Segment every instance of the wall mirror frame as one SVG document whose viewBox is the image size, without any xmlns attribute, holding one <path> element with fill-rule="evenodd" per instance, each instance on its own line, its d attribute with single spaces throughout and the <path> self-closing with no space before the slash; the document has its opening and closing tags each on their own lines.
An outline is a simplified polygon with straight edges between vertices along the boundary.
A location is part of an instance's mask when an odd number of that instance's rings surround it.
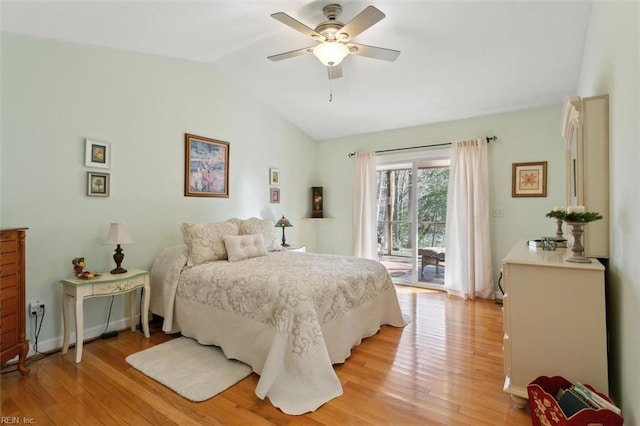
<svg viewBox="0 0 640 426">
<path fill-rule="evenodd" d="M 567 205 L 579 205 L 583 199 L 583 187 L 582 170 L 583 164 L 581 160 L 583 148 L 582 129 L 580 122 L 581 99 L 577 96 L 567 96 L 563 109 L 562 135 L 565 142 L 566 155 L 565 156 L 565 169 L 566 173 L 565 186 L 565 200 Z"/>
<path fill-rule="evenodd" d="M 565 166 L 565 177 L 566 205 L 584 205 L 587 211 L 597 212 L 604 216 L 602 220 L 591 222 L 585 229 L 584 239 L 585 253 L 588 257 L 609 258 L 609 158 L 608 152 L 609 138 L 609 124 L 608 95 L 581 98 L 571 94 L 565 98 L 562 114 L 562 136 L 565 142 L 566 153 Z"/>
</svg>

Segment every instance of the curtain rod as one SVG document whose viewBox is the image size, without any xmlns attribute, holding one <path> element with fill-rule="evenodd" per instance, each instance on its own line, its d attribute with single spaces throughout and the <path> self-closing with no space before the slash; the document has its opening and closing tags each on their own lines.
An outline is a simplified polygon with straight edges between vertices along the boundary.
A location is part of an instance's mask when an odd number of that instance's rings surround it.
<svg viewBox="0 0 640 426">
<path fill-rule="evenodd" d="M 391 152 L 407 150 L 423 148 L 427 148 L 443 146 L 449 146 L 453 144 L 450 142 L 448 143 L 444 143 L 428 145 L 409 147 L 391 149 L 379 150 L 375 151 L 376 154 L 388 152 Z M 492 136 L 490 137 L 486 137 L 487 143 L 497 140 L 497 136 Z M 351 158 L 357 154 L 354 152 L 347 155 Z"/>
</svg>

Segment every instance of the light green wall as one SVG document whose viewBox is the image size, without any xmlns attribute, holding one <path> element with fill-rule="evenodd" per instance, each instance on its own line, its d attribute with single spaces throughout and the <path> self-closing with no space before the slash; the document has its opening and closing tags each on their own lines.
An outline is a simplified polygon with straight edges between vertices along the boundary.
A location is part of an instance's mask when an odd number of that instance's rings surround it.
<svg viewBox="0 0 640 426">
<path fill-rule="evenodd" d="M 227 81 L 223 81 L 205 64 L 7 34 L 3 34 L 1 79 L 2 103 L 1 226 L 29 226 L 27 241 L 27 301 L 37 299 L 46 303 L 46 318 L 40 335 L 40 350 L 60 346 L 62 331 L 60 279 L 71 275 L 73 257 L 86 256 L 88 270 L 103 271 L 113 268 L 113 247 L 102 245 L 110 222 L 126 222 L 135 244 L 125 247 L 125 268 L 150 268 L 154 257 L 162 247 L 181 243 L 179 221 L 218 221 L 233 217 L 259 216 L 275 219 L 285 213 L 295 226 L 287 231 L 288 241 L 305 243 L 312 250 L 315 244 L 315 224 L 300 220 L 310 213 L 309 193 L 316 171 L 316 142 Z M 230 142 L 230 198 L 183 197 L 185 132 Z M 112 143 L 111 197 L 99 198 L 86 196 L 85 137 Z M 106 320 L 108 298 L 88 300 L 85 304 L 85 330 L 99 335 Z M 282 203 L 273 205 L 269 202 L 269 167 L 280 168 Z M 126 307 L 125 297 L 115 301 L 112 322 L 120 320 Z M 28 333 L 33 344 L 33 334 L 29 323 Z"/>
<path fill-rule="evenodd" d="M 634 176 L 640 164 L 640 82 L 640 2 L 594 2 L 586 42 L 578 91 L 578 95 L 585 97 L 608 93 L 610 106 L 610 228 L 611 250 L 608 274 L 608 315 L 610 335 L 610 354 L 611 392 L 616 402 L 621 403 L 626 424 L 635 425 L 640 423 L 640 298 L 640 263 L 637 258 L 640 251 L 640 223 L 637 218 L 640 207 L 640 193 L 637 180 Z"/>
<path fill-rule="evenodd" d="M 314 142 L 228 82 L 222 81 L 204 64 L 2 34 L 1 65 L 0 223 L 4 226 L 28 226 L 27 300 L 40 299 L 47 304 L 47 317 L 40 339 L 60 346 L 62 330 L 58 279 L 70 275 L 71 257 L 85 255 L 92 270 L 106 270 L 112 266 L 112 248 L 100 244 L 111 221 L 126 221 L 136 243 L 125 248 L 125 267 L 148 267 L 160 247 L 181 242 L 177 224 L 180 220 L 223 220 L 230 216 L 277 216 L 283 213 L 297 223 L 286 231 L 289 238 L 328 253 L 350 254 L 353 159 L 346 155 L 351 152 L 431 144 L 492 135 L 500 137 L 489 146 L 490 164 L 491 208 L 504 207 L 505 217 L 492 219 L 492 252 L 496 274 L 503 256 L 517 240 L 554 232 L 554 224 L 543 215 L 550 207 L 564 204 L 563 144 L 560 135 L 560 106 L 510 113 L 321 142 L 316 150 Z M 578 92 L 579 96 L 610 94 L 610 171 L 611 257 L 608 274 L 612 397 L 621 403 L 627 424 L 640 423 L 640 332 L 640 267 L 636 257 L 640 253 L 639 194 L 636 179 L 629 178 L 640 163 L 638 60 L 640 7 L 638 2 L 594 2 Z M 183 198 L 183 136 L 186 131 L 231 142 L 231 195 L 230 199 Z M 113 143 L 112 196 L 106 199 L 85 197 L 84 140 L 87 136 Z M 511 163 L 548 160 L 548 196 L 544 198 L 511 198 Z M 309 186 L 324 186 L 326 221 L 300 220 L 308 215 Z M 101 331 L 106 313 L 106 299 L 86 302 L 86 327 Z M 281 168 L 282 204 L 268 204 L 267 170 L 270 166 Z M 126 304 L 117 300 L 112 320 L 120 320 Z"/>
<path fill-rule="evenodd" d="M 351 255 L 353 178 L 354 168 L 354 159 L 348 157 L 348 153 L 356 151 L 367 151 L 435 144 L 495 135 L 499 138 L 489 144 L 490 190 L 490 208 L 504 208 L 504 217 L 491 217 L 491 228 L 492 252 L 496 284 L 502 258 L 518 241 L 555 233 L 555 223 L 544 215 L 556 205 L 564 205 L 564 160 L 564 142 L 560 134 L 561 122 L 561 106 L 550 107 L 389 131 L 333 140 L 319 143 L 318 151 L 319 165 L 331 163 L 332 167 L 319 167 L 319 184 L 325 187 L 325 209 L 335 220 L 321 224 L 325 231 L 318 234 L 318 250 L 325 252 Z M 511 198 L 512 162 L 548 161 L 547 198 Z"/>
</svg>

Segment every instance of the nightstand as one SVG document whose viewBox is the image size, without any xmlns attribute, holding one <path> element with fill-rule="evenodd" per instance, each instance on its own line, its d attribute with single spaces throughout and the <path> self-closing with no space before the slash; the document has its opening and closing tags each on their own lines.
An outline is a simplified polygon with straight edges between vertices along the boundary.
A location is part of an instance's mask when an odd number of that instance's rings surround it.
<svg viewBox="0 0 640 426">
<path fill-rule="evenodd" d="M 109 296 L 130 293 L 130 312 L 131 332 L 136 330 L 135 318 L 136 306 L 136 290 L 142 287 L 142 325 L 145 338 L 150 338 L 148 322 L 149 298 L 150 293 L 149 278 L 149 272 L 142 270 L 130 270 L 126 273 L 120 274 L 111 274 L 107 272 L 100 276 L 89 280 L 74 278 L 65 279 L 60 281 L 63 286 L 63 302 L 64 336 L 62 354 L 67 354 L 69 346 L 70 334 L 69 305 L 71 297 L 75 299 L 76 358 L 76 363 L 81 362 L 83 345 L 83 302 L 85 298 Z"/>
<path fill-rule="evenodd" d="M 302 245 L 291 245 L 287 247 L 282 247 L 285 249 L 289 251 L 302 252 L 306 252 L 306 246 Z"/>
</svg>

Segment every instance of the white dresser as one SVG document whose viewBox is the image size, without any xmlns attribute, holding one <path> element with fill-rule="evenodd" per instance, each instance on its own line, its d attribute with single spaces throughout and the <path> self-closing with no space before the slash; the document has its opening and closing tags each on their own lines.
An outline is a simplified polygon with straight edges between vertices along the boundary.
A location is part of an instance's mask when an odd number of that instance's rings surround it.
<svg viewBox="0 0 640 426">
<path fill-rule="evenodd" d="M 570 250 L 564 249 L 549 251 L 529 247 L 523 240 L 511 250 L 503 261 L 503 275 L 504 295 L 503 304 L 504 326 L 504 366 L 505 374 L 504 391 L 509 393 L 517 406 L 526 405 L 527 384 L 538 376 L 562 376 L 570 381 L 590 384 L 602 393 L 608 393 L 606 312 L 605 307 L 604 267 L 595 259 L 587 264 L 564 262 L 563 258 L 570 254 Z"/>
</svg>

